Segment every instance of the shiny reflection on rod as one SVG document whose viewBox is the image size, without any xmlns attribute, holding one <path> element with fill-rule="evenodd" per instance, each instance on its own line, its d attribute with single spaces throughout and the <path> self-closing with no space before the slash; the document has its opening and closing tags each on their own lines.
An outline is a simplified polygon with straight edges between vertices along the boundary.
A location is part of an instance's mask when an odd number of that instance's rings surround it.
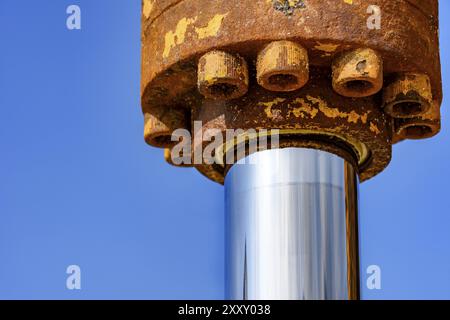
<svg viewBox="0 0 450 320">
<path fill-rule="evenodd" d="M 352 166 L 338 156 L 323 151 L 299 148 L 287 148 L 262 151 L 251 155 L 232 167 L 228 173 L 225 181 L 226 223 L 226 298 L 239 300 L 282 299 L 290 300 L 307 299 L 359 299 L 358 267 L 357 202 L 357 178 Z"/>
</svg>

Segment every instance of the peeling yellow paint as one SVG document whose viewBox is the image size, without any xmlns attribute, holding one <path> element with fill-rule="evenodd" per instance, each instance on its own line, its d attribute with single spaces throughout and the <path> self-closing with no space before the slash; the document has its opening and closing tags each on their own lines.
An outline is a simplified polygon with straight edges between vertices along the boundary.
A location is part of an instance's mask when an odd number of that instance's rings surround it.
<svg viewBox="0 0 450 320">
<path fill-rule="evenodd" d="M 340 111 L 339 108 L 334 108 L 328 107 L 327 102 L 319 98 L 313 97 L 308 95 L 306 98 L 314 104 L 317 104 L 318 108 L 326 117 L 331 118 L 338 118 L 347 119 L 348 122 L 357 124 L 360 120 L 363 124 L 367 123 L 368 114 L 371 112 L 369 111 L 362 115 L 359 114 L 353 110 L 349 113 Z"/>
<path fill-rule="evenodd" d="M 291 102 L 299 106 L 291 105 L 294 107 L 289 110 L 288 116 L 293 115 L 298 118 L 303 118 L 307 115 L 313 120 L 318 114 L 320 112 L 329 118 L 337 118 L 346 119 L 350 123 L 356 124 L 359 122 L 366 125 L 370 111 L 368 111 L 362 115 L 353 110 L 349 112 L 344 112 L 337 108 L 333 108 L 328 106 L 326 101 L 325 101 L 319 97 L 314 97 L 309 95 L 304 98 L 298 98 Z M 269 119 L 273 119 L 276 115 L 271 108 L 287 100 L 283 98 L 277 98 L 268 102 L 261 102 L 258 104 L 265 107 L 264 112 Z M 371 125 L 371 130 L 375 130 Z"/>
<path fill-rule="evenodd" d="M 145 18 L 149 18 L 150 15 L 152 11 L 156 0 L 144 0 L 143 5 L 143 13 L 145 17 Z"/>
<path fill-rule="evenodd" d="M 367 123 L 368 116 L 370 112 L 369 110 L 368 112 L 367 112 L 359 117 L 361 117 L 361 120 L 364 125 L 365 124 Z"/>
<path fill-rule="evenodd" d="M 187 28 L 197 20 L 197 16 L 196 17 L 188 19 L 189 18 L 184 18 L 179 21 L 176 27 L 175 31 L 170 31 L 166 33 L 165 38 L 165 46 L 163 54 L 163 57 L 166 58 L 168 57 L 172 48 L 173 48 L 177 45 L 181 44 L 185 41 L 185 37 L 187 29 Z"/>
<path fill-rule="evenodd" d="M 371 131 L 378 135 L 379 133 L 380 135 L 380 131 L 376 124 L 372 122 L 370 122 L 370 131 Z"/>
<path fill-rule="evenodd" d="M 269 107 L 273 107 L 273 106 L 283 102 L 287 99 L 281 98 L 277 98 L 273 100 L 268 102 L 260 102 L 259 104 L 263 106 Z"/>
<path fill-rule="evenodd" d="M 194 28 L 197 34 L 199 39 L 203 39 L 208 37 L 217 36 L 218 33 L 221 27 L 222 23 L 224 19 L 228 14 L 228 13 L 224 14 L 218 14 L 213 17 L 208 23 L 205 27 L 198 28 Z"/>
<path fill-rule="evenodd" d="M 296 98 L 293 102 L 301 105 L 299 106 L 301 107 L 294 107 L 291 111 L 292 115 L 293 113 L 296 118 L 300 117 L 304 118 L 306 113 L 309 115 L 311 119 L 314 119 L 317 115 L 319 111 L 317 108 L 314 108 L 308 104 L 305 100 L 301 98 Z"/>
<path fill-rule="evenodd" d="M 273 100 L 268 102 L 259 102 L 259 105 L 265 107 L 264 112 L 265 112 L 267 117 L 269 118 L 273 118 L 274 116 L 272 112 L 272 107 L 279 104 L 280 103 L 284 102 L 286 99 L 282 98 L 277 98 Z"/>
<path fill-rule="evenodd" d="M 326 53 L 326 55 L 330 55 L 334 52 L 336 51 L 339 46 L 339 44 L 323 43 L 318 42 L 315 46 L 314 49 L 321 51 Z"/>
<path fill-rule="evenodd" d="M 345 3 L 352 5 L 353 4 L 353 0 L 344 0 L 344 4 Z"/>
</svg>

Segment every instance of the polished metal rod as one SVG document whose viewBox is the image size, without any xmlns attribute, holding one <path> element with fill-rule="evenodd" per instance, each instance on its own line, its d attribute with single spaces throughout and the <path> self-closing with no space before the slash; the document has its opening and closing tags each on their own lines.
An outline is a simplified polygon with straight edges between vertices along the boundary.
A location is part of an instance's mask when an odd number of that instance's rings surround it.
<svg viewBox="0 0 450 320">
<path fill-rule="evenodd" d="M 282 299 L 290 300 L 307 299 L 359 299 L 358 268 L 357 197 L 357 178 L 352 166 L 336 155 L 318 150 L 298 148 L 287 148 L 270 150 L 254 153 L 232 167 L 228 173 L 225 181 L 226 197 L 226 298 L 239 300 Z"/>
</svg>

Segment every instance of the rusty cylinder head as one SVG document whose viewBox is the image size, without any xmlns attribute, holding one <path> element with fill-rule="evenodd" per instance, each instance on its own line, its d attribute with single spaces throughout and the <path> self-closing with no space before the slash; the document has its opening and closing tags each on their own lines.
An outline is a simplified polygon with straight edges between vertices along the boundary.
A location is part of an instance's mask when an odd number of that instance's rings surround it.
<svg viewBox="0 0 450 320">
<path fill-rule="evenodd" d="M 145 116 L 145 139 L 150 145 L 162 148 L 174 148 L 172 133 L 179 127 L 196 137 L 195 124 L 200 124 L 200 132 L 211 130 L 222 133 L 222 139 L 214 140 L 218 147 L 214 156 L 217 162 L 202 161 L 192 165 L 211 180 L 222 183 L 230 166 L 222 158 L 239 147 L 236 137 L 228 138 L 224 133 L 241 129 L 247 131 L 256 130 L 256 137 L 264 137 L 264 130 L 279 132 L 279 148 L 294 147 L 313 148 L 328 151 L 343 157 L 356 167 L 361 182 L 374 177 L 388 166 L 392 156 L 392 145 L 406 139 L 424 139 L 436 135 L 441 127 L 440 109 L 442 93 L 438 30 L 438 0 L 376 0 L 372 5 L 362 1 L 310 0 L 286 1 L 264 0 L 143 0 L 142 33 L 142 109 Z M 192 153 L 204 151 L 211 141 L 194 140 L 191 144 Z M 369 22 L 377 12 L 381 14 L 381 29 Z M 243 140 L 250 145 L 253 135 Z M 246 155 L 254 151 L 246 148 Z"/>
</svg>

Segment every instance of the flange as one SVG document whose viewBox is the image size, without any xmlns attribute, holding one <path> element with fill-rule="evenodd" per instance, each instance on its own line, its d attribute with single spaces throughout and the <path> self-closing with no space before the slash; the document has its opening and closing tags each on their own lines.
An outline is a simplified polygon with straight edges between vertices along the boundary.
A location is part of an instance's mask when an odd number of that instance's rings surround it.
<svg viewBox="0 0 450 320">
<path fill-rule="evenodd" d="M 147 119 L 147 137 L 151 124 L 167 137 L 158 139 L 146 138 L 150 145 L 167 148 L 173 147 L 173 141 L 167 139 L 176 122 L 194 136 L 193 121 L 203 121 L 203 130 L 214 129 L 225 134 L 227 129 L 280 129 L 280 147 L 298 145 L 328 150 L 335 153 L 351 154 L 357 164 L 361 180 L 367 180 L 382 171 L 390 162 L 392 144 L 405 139 L 429 138 L 440 131 L 440 107 L 442 96 L 438 35 L 438 0 L 372 0 L 369 4 L 362 0 L 296 0 L 292 1 L 256 0 L 144 0 L 142 26 L 142 107 Z M 215 52 L 222 52 L 219 60 L 236 62 L 225 64 L 237 66 L 241 69 L 227 69 L 237 94 L 216 100 L 202 89 L 202 70 L 218 75 L 201 60 Z M 227 170 L 227 165 L 203 163 L 194 165 L 198 170 L 215 181 L 222 182 Z M 370 8 L 379 8 L 382 29 L 370 28 L 367 22 L 374 13 Z M 217 149 L 224 154 L 236 146 L 233 139 Z M 194 141 L 192 151 L 205 146 L 205 142 Z M 174 114 L 185 116 L 169 117 L 162 110 L 173 110 Z M 277 86 L 277 81 L 286 81 L 293 78 L 297 80 Z"/>
</svg>

